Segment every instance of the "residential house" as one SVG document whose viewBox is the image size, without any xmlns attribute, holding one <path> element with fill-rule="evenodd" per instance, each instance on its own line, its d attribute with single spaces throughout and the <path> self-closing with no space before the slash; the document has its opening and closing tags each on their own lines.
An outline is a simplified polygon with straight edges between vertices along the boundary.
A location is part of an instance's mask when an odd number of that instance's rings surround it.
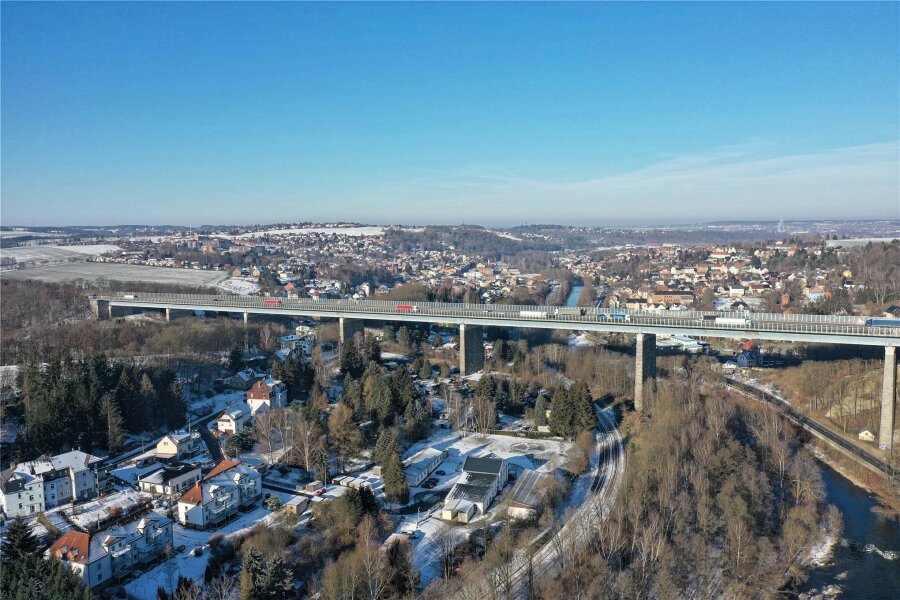
<svg viewBox="0 0 900 600">
<path fill-rule="evenodd" d="M 138 476 L 138 485 L 141 491 L 153 494 L 171 496 L 180 495 L 198 481 L 201 477 L 201 471 L 199 467 L 180 464 L 173 466 L 165 466 L 142 476 Z"/>
<path fill-rule="evenodd" d="M 45 556 L 57 558 L 79 575 L 88 587 L 100 586 L 112 580 L 119 581 L 156 561 L 165 557 L 168 550 L 173 544 L 172 520 L 164 516 L 149 511 L 140 519 L 92 534 L 73 530 L 66 532 L 45 552 Z"/>
<path fill-rule="evenodd" d="M 257 372 L 249 368 L 243 370 L 224 380 L 224 385 L 229 388 L 244 391 L 248 390 L 259 380 L 265 378 L 265 374 Z"/>
<path fill-rule="evenodd" d="M 238 462 L 226 460 L 221 462 L 202 480 L 194 484 L 178 501 L 178 520 L 182 525 L 192 528 L 203 529 L 218 525 L 236 515 L 239 510 L 257 506 L 262 497 L 262 476 L 256 471 Z"/>
<path fill-rule="evenodd" d="M 230 434 L 238 434 L 250 420 L 251 416 L 250 406 L 243 402 L 238 402 L 228 406 L 218 417 L 216 423 L 217 430 L 223 433 Z"/>
<path fill-rule="evenodd" d="M 165 435 L 158 443 L 156 449 L 156 457 L 162 459 L 170 459 L 178 461 L 182 461 L 194 457 L 202 451 L 200 434 L 196 432 L 178 431 Z"/>
<path fill-rule="evenodd" d="M 2 506 L 4 514 L 9 517 L 30 515 L 72 502 L 85 500 L 94 497 L 103 483 L 104 474 L 96 467 L 101 458 L 76 450 L 51 457 L 44 457 L 31 461 L 20 463 L 0 473 L 0 491 L 2 491 Z"/>
<path fill-rule="evenodd" d="M 251 415 L 255 415 L 259 412 L 271 409 L 283 408 L 286 404 L 287 393 L 285 384 L 281 381 L 268 378 L 269 379 L 257 381 L 246 393 L 246 399 L 251 411 Z"/>
</svg>

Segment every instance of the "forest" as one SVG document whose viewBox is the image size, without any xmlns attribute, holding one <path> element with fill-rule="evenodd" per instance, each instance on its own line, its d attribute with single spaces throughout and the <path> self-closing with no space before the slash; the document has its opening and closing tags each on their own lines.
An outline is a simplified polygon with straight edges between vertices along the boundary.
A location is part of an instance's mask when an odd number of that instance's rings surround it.
<svg viewBox="0 0 900 600">
<path fill-rule="evenodd" d="M 22 404 L 20 410 L 24 413 L 25 435 L 17 438 L 10 459 L 27 460 L 45 454 L 55 454 L 77 448 L 87 452 L 97 450 L 120 451 L 126 435 L 164 427 L 170 431 L 185 425 L 185 409 L 181 388 L 173 372 L 167 368 L 138 366 L 133 364 L 112 362 L 102 355 L 95 355 L 82 360 L 54 357 L 44 364 L 25 364 L 21 376 Z"/>
</svg>

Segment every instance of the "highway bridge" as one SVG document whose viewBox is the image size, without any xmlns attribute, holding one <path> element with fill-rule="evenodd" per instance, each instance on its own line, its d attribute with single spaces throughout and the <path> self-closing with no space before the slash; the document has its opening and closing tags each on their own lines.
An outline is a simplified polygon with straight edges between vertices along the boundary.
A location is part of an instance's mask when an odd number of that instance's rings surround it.
<svg viewBox="0 0 900 600">
<path fill-rule="evenodd" d="M 657 312 L 539 306 L 462 304 L 375 300 L 274 298 L 253 296 L 144 293 L 121 293 L 90 297 L 95 314 L 101 319 L 132 312 L 154 309 L 164 311 L 167 319 L 197 311 L 238 314 L 247 322 L 251 315 L 295 317 L 336 318 L 339 322 L 341 342 L 362 331 L 366 320 L 434 323 L 458 325 L 460 329 L 460 371 L 466 375 L 478 371 L 484 364 L 483 327 L 540 328 L 630 334 L 636 338 L 635 408 L 643 409 L 644 385 L 655 380 L 656 335 L 668 335 L 831 344 L 881 346 L 885 348 L 885 364 L 881 403 L 880 446 L 887 451 L 892 442 L 896 393 L 896 349 L 900 344 L 900 326 L 867 326 L 865 317 L 760 313 L 730 313 L 686 311 Z"/>
</svg>

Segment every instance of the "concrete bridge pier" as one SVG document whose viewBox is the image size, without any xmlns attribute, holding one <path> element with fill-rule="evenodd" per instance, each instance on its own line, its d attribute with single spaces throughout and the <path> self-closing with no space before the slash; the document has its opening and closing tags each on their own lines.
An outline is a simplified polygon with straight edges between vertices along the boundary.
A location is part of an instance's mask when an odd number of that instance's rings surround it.
<svg viewBox="0 0 900 600">
<path fill-rule="evenodd" d="M 634 398 L 635 410 L 640 411 L 644 410 L 645 393 L 652 391 L 655 387 L 656 369 L 656 335 L 651 334 L 637 333 L 636 339 L 635 379 Z"/>
<path fill-rule="evenodd" d="M 90 305 L 93 312 L 98 320 L 107 320 L 111 318 L 111 308 L 108 300 L 95 299 L 97 300 L 90 300 Z"/>
<path fill-rule="evenodd" d="M 171 308 L 165 308 L 165 318 L 166 322 L 170 322 L 175 319 L 181 317 L 186 317 L 192 315 L 194 311 L 189 311 Z"/>
<path fill-rule="evenodd" d="M 355 319 L 340 317 L 339 320 L 339 340 L 341 344 L 346 342 L 352 340 L 356 333 L 360 333 L 364 334 L 364 322 L 359 319 Z"/>
<path fill-rule="evenodd" d="M 896 347 L 888 345 L 885 349 L 885 356 L 881 402 L 881 412 L 879 436 L 879 447 L 889 455 L 893 441 L 893 436 L 895 421 L 895 415 L 897 391 L 896 385 L 897 381 L 897 370 Z"/>
<path fill-rule="evenodd" d="M 460 348 L 459 353 L 460 367 L 460 375 L 469 375 L 475 373 L 483 368 L 485 357 L 483 339 L 483 328 L 480 326 L 460 324 Z"/>
</svg>

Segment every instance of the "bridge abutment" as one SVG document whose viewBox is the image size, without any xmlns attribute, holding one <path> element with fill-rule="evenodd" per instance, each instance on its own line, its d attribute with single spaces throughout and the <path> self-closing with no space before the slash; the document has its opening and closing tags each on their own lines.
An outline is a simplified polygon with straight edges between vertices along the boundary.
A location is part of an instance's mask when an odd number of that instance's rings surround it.
<svg viewBox="0 0 900 600">
<path fill-rule="evenodd" d="M 479 326 L 460 324 L 460 348 L 459 353 L 460 367 L 460 375 L 469 375 L 475 373 L 483 368 L 485 357 L 483 339 L 483 328 Z"/>
<path fill-rule="evenodd" d="M 635 410 L 640 411 L 644 410 L 645 394 L 653 390 L 655 386 L 656 370 L 656 334 L 637 333 L 636 340 L 635 377 L 634 400 Z"/>
<path fill-rule="evenodd" d="M 356 333 L 360 333 L 364 334 L 364 320 L 341 317 L 339 319 L 339 340 L 341 344 L 346 342 L 352 340 Z"/>
<path fill-rule="evenodd" d="M 896 347 L 888 345 L 885 349 L 885 355 L 881 401 L 881 413 L 879 435 L 879 447 L 889 454 L 893 441 L 894 427 L 895 423 L 897 370 Z"/>
</svg>

